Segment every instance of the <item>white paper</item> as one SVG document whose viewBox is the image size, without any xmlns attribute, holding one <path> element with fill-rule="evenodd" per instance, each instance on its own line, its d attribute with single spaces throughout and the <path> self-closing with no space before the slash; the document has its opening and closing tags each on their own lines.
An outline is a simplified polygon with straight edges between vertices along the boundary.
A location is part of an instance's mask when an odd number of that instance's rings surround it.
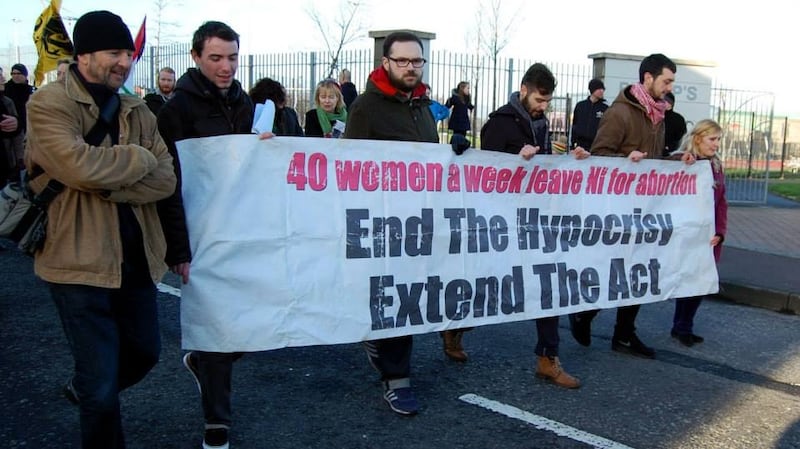
<svg viewBox="0 0 800 449">
<path fill-rule="evenodd" d="M 264 132 L 272 132 L 275 113 L 275 104 L 269 99 L 262 104 L 256 104 L 254 114 L 254 122 L 252 130 L 255 134 L 260 134 Z"/>
</svg>

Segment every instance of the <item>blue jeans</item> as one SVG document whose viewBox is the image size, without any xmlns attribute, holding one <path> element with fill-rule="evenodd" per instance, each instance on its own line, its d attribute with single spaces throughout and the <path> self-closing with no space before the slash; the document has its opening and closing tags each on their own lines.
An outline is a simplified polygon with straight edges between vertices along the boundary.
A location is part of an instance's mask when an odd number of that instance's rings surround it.
<svg viewBox="0 0 800 449">
<path fill-rule="evenodd" d="M 75 365 L 73 384 L 80 401 L 80 420 L 82 444 L 82 449 L 121 449 L 125 447 L 120 416 L 119 392 L 139 382 L 159 360 L 160 343 L 155 287 L 151 282 L 145 285 L 128 286 L 118 289 L 108 289 L 89 286 L 48 283 L 54 301 L 59 313 L 66 337 L 72 353 Z"/>
</svg>

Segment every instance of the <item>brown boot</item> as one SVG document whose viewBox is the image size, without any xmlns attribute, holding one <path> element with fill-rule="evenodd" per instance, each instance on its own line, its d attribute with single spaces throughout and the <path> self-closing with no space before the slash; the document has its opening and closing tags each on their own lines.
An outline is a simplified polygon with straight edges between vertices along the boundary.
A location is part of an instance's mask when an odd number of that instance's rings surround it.
<svg viewBox="0 0 800 449">
<path fill-rule="evenodd" d="M 538 377 L 548 380 L 561 387 L 572 389 L 580 387 L 580 381 L 573 377 L 563 370 L 558 357 L 538 356 L 536 375 Z"/>
<path fill-rule="evenodd" d="M 462 330 L 449 330 L 447 331 L 440 332 L 440 335 L 443 339 L 443 348 L 446 355 L 452 360 L 459 362 L 465 362 L 469 359 L 463 348 L 461 342 L 464 331 Z"/>
</svg>

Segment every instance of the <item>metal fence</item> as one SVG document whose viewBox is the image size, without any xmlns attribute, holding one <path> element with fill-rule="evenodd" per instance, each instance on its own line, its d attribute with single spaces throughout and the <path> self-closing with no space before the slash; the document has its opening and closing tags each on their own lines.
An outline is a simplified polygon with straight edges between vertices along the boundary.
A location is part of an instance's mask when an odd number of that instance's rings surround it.
<svg viewBox="0 0 800 449">
<path fill-rule="evenodd" d="M 729 200 L 733 202 L 762 202 L 766 200 L 768 180 L 800 169 L 800 120 L 773 116 L 774 97 L 772 93 L 740 90 L 714 85 L 709 115 L 720 123 L 725 131 L 720 153 L 727 171 Z M 432 97 L 443 104 L 460 81 L 470 81 L 474 108 L 470 138 L 474 145 L 478 145 L 479 131 L 492 111 L 506 103 L 509 95 L 517 90 L 524 71 L 534 62 L 543 62 L 552 70 L 558 82 L 548 114 L 554 139 L 563 136 L 569 139 L 573 106 L 588 95 L 587 86 L 593 72 L 593 63 L 571 64 L 515 58 L 497 58 L 444 51 L 432 52 L 425 68 L 427 82 L 431 85 Z M 286 87 L 290 103 L 302 120 L 306 111 L 313 108 L 313 95 L 316 84 L 326 76 L 330 68 L 326 52 L 286 53 L 241 55 L 237 77 L 247 90 L 264 76 L 276 79 Z M 149 92 L 155 88 L 159 67 L 170 66 L 179 74 L 194 66 L 190 53 L 190 45 L 186 43 L 148 48 L 134 73 L 134 84 Z M 373 67 L 372 48 L 342 51 L 337 67 L 351 70 L 353 82 L 362 90 Z M 0 63 L 8 68 L 19 59 L 32 70 L 36 62 L 34 47 L 18 49 L 0 50 Z M 446 121 L 439 124 L 441 141 L 447 141 Z"/>
</svg>

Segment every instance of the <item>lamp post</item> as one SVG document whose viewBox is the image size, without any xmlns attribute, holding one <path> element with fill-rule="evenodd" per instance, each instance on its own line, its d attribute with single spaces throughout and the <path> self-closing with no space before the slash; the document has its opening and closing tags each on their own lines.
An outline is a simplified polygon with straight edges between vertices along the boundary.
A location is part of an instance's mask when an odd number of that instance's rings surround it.
<svg viewBox="0 0 800 449">
<path fill-rule="evenodd" d="M 13 29 L 14 37 L 14 41 L 16 57 L 16 61 L 13 63 L 19 63 L 21 58 L 20 48 L 19 43 L 18 28 L 18 24 L 22 22 L 22 20 L 18 18 L 12 18 L 12 22 L 14 23 Z"/>
</svg>

